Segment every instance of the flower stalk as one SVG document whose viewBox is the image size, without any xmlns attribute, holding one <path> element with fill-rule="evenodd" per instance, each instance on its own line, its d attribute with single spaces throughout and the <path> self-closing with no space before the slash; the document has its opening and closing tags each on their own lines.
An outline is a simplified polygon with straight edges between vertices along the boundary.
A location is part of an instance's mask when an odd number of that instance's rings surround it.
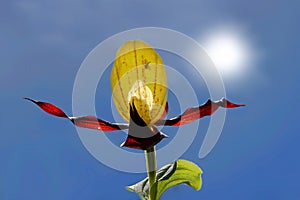
<svg viewBox="0 0 300 200">
<path fill-rule="evenodd" d="M 146 150 L 145 151 L 146 164 L 148 176 L 149 184 L 150 188 L 149 189 L 149 196 L 150 200 L 154 200 L 153 199 L 151 194 L 156 194 L 157 187 L 156 189 L 155 185 L 153 188 L 153 186 L 156 180 L 156 153 L 155 146 L 153 146 Z"/>
</svg>

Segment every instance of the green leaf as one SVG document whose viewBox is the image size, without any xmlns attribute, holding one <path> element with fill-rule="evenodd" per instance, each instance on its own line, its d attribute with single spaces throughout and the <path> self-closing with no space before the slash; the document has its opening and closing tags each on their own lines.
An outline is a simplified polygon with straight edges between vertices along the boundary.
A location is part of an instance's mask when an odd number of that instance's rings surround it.
<svg viewBox="0 0 300 200">
<path fill-rule="evenodd" d="M 190 186 L 196 190 L 198 190 L 201 188 L 202 182 L 201 176 L 202 172 L 200 168 L 195 164 L 189 161 L 185 160 L 177 160 L 173 165 L 177 164 L 177 165 L 173 171 L 170 172 L 173 174 L 169 174 L 171 173 L 165 175 L 160 179 L 156 182 L 154 184 L 152 187 L 157 187 L 156 191 L 151 189 L 151 193 L 153 191 L 156 193 L 152 193 L 151 196 L 153 200 L 158 200 L 163 193 L 164 192 L 168 189 L 176 185 L 182 184 L 186 184 Z"/>
<path fill-rule="evenodd" d="M 149 183 L 148 178 L 145 179 L 133 185 L 129 186 L 126 187 L 127 190 L 131 192 L 134 192 L 138 194 L 141 200 L 148 200 L 149 190 Z"/>
<path fill-rule="evenodd" d="M 201 189 L 202 181 L 201 176 L 202 172 L 200 168 L 195 164 L 189 161 L 185 160 L 178 160 L 172 164 L 167 165 L 157 171 L 156 181 L 153 185 L 151 189 L 151 200 L 158 200 L 163 193 L 164 192 L 171 187 L 181 184 L 186 184 L 197 190 Z M 137 193 L 142 199 L 149 200 L 149 184 L 148 177 L 140 182 L 134 185 L 127 187 L 129 191 Z"/>
<path fill-rule="evenodd" d="M 145 178 L 145 179 L 131 186 L 126 187 L 126 189 L 132 192 L 134 192 L 138 194 L 140 196 L 141 200 L 148 199 L 149 193 L 149 183 L 148 178 Z M 168 177 L 172 174 L 173 174 L 176 169 L 177 163 L 176 161 L 175 163 L 166 165 L 156 172 L 156 180 L 160 181 Z"/>
</svg>

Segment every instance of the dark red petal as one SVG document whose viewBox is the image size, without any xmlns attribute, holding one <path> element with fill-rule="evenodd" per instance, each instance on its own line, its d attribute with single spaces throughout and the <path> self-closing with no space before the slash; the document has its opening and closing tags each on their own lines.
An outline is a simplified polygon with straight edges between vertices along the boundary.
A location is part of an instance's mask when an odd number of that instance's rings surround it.
<svg viewBox="0 0 300 200">
<path fill-rule="evenodd" d="M 152 136 L 153 137 L 144 138 L 136 137 L 128 134 L 128 137 L 127 137 L 125 142 L 122 144 L 120 145 L 122 146 L 130 148 L 134 148 L 139 149 L 146 150 L 160 142 L 163 138 L 165 138 L 169 137 L 159 131 L 158 133 Z"/>
<path fill-rule="evenodd" d="M 162 139 L 167 137 L 167 136 L 159 131 L 156 127 L 152 126 L 148 126 L 139 115 L 134 105 L 134 103 L 133 103 L 131 104 L 130 105 L 130 117 L 131 117 L 129 125 L 128 136 L 126 140 L 121 146 L 125 146 L 126 147 L 140 149 L 145 150 L 151 147 L 152 147 L 161 141 Z"/>
<path fill-rule="evenodd" d="M 52 104 L 46 102 L 42 102 L 38 101 L 28 98 L 25 98 L 23 99 L 28 100 L 34 103 L 40 107 L 41 109 L 48 113 L 52 115 L 54 115 L 58 117 L 68 118 L 68 116 L 59 108 Z"/>
<path fill-rule="evenodd" d="M 163 114 L 161 118 L 159 119 L 164 119 L 168 113 L 168 102 L 166 102 L 165 109 Z"/>
<path fill-rule="evenodd" d="M 79 127 L 87 128 L 105 131 L 111 131 L 124 129 L 128 129 L 128 124 L 111 123 L 97 118 L 93 116 L 74 117 L 70 117 L 65 114 L 61 109 L 54 105 L 46 102 L 37 101 L 29 98 L 23 98 L 30 101 L 34 103 L 40 107 L 41 109 L 50 114 L 59 117 L 68 118 L 74 124 Z"/>
<path fill-rule="evenodd" d="M 85 116 L 83 117 L 69 117 L 69 118 L 76 126 L 86 128 L 95 129 L 105 131 L 110 131 L 119 130 L 128 129 L 128 124 L 114 123 L 113 123 L 99 119 L 94 116 Z"/>
<path fill-rule="evenodd" d="M 173 118 L 166 120 L 161 120 L 157 121 L 155 125 L 160 126 L 158 125 L 177 126 L 184 125 L 203 117 L 212 115 L 219 107 L 229 108 L 233 108 L 242 106 L 246 106 L 243 104 L 235 104 L 229 101 L 224 98 L 221 99 L 221 100 L 213 102 L 214 101 L 209 100 L 204 104 L 198 107 L 188 108 L 183 114 Z"/>
</svg>

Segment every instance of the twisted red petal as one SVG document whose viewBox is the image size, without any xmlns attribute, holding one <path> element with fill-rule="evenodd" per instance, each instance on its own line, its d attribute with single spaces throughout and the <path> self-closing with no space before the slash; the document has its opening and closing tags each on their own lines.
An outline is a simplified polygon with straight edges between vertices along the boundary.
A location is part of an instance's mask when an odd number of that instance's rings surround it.
<svg viewBox="0 0 300 200">
<path fill-rule="evenodd" d="M 101 119 L 99 119 L 93 116 L 72 117 L 67 116 L 61 109 L 54 105 L 50 103 L 38 101 L 28 98 L 23 98 L 30 101 L 34 103 L 40 107 L 41 109 L 50 114 L 58 117 L 67 118 L 75 125 L 79 127 L 93 129 L 105 131 L 113 131 L 117 130 L 128 129 L 128 124 L 114 123 L 109 122 Z"/>
<path fill-rule="evenodd" d="M 217 101 L 213 101 L 209 100 L 204 104 L 200 106 L 196 107 L 188 108 L 183 114 L 173 118 L 165 120 L 162 119 L 157 121 L 155 124 L 157 126 L 165 125 L 168 126 L 178 126 L 182 125 L 187 124 L 205 116 L 209 116 L 213 114 L 219 107 L 229 108 L 233 108 L 242 106 L 246 106 L 243 104 L 235 104 L 229 101 L 224 98 L 220 99 L 222 100 Z"/>
<path fill-rule="evenodd" d="M 28 100 L 34 103 L 40 107 L 41 109 L 50 114 L 55 116 L 64 118 L 68 118 L 68 116 L 59 108 L 52 104 L 45 102 L 37 101 L 29 98 L 25 98 L 23 99 Z"/>
</svg>

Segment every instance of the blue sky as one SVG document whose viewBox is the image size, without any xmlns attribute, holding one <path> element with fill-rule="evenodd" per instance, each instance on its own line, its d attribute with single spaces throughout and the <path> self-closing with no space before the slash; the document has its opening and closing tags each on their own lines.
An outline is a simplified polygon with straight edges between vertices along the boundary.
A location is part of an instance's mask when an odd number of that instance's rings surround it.
<svg viewBox="0 0 300 200">
<path fill-rule="evenodd" d="M 134 174 L 121 172 L 108 168 L 92 157 L 82 144 L 74 127 L 68 121 L 55 118 L 44 113 L 21 98 L 26 96 L 54 103 L 62 108 L 68 113 L 72 113 L 72 92 L 75 76 L 83 60 L 94 47 L 109 36 L 128 29 L 147 26 L 155 26 L 174 29 L 200 41 L 202 35 L 215 26 L 228 23 L 238 24 L 246 27 L 250 42 L 263 56 L 252 66 L 253 70 L 242 79 L 235 78 L 225 79 L 227 97 L 233 101 L 248 104 L 245 108 L 229 110 L 222 136 L 213 150 L 208 156 L 200 160 L 197 155 L 210 119 L 205 119 L 200 122 L 201 129 L 192 145 L 182 158 L 194 161 L 203 169 L 203 188 L 197 192 L 183 185 L 170 189 L 163 195 L 163 199 L 300 199 L 300 191 L 298 187 L 300 178 L 299 141 L 298 105 L 300 84 L 298 80 L 300 60 L 299 61 L 300 43 L 298 37 L 300 33 L 299 20 L 299 1 L 251 1 L 245 2 L 233 0 L 227 1 L 186 1 L 182 3 L 171 1 L 101 1 L 11 1 L 1 1 L 0 12 L 0 56 L 1 121 L 0 159 L 0 200 L 39 199 L 70 199 L 74 200 L 89 199 L 138 199 L 135 195 L 126 191 L 124 187 L 144 178 L 145 174 Z M 105 106 L 111 102 L 99 102 L 96 106 L 98 115 L 105 119 L 111 119 L 111 113 Z M 204 102 L 208 97 L 204 86 L 199 87 L 199 103 Z M 113 134 L 111 139 L 120 144 L 124 138 L 125 134 Z M 171 136 L 173 128 L 164 130 Z M 110 98 L 106 92 L 106 99 Z"/>
</svg>

